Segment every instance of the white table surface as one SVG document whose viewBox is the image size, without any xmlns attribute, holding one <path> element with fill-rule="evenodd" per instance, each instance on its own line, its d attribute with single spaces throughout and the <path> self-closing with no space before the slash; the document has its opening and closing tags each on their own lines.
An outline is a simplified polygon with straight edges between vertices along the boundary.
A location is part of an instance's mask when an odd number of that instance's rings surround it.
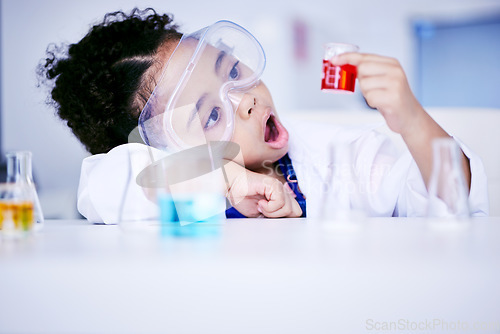
<svg viewBox="0 0 500 334">
<path fill-rule="evenodd" d="M 219 235 L 205 238 L 184 238 L 162 237 L 152 232 L 125 232 L 117 226 L 92 225 L 84 221 L 48 221 L 40 232 L 24 240 L 0 240 L 0 333 L 371 333 L 434 333 L 500 333 L 500 217 L 494 218 L 478 218 L 466 223 L 446 223 L 421 219 L 387 218 L 371 218 L 359 223 L 339 224 L 303 219 L 249 219 L 225 221 Z"/>
</svg>

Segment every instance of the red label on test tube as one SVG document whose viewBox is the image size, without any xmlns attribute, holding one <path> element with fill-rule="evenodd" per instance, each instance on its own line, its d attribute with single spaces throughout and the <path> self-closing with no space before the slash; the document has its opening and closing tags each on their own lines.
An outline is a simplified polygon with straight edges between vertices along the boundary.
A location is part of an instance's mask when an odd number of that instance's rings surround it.
<svg viewBox="0 0 500 334">
<path fill-rule="evenodd" d="M 332 64 L 329 60 L 325 59 L 323 61 L 323 76 L 321 84 L 321 90 L 340 90 L 354 92 L 355 88 L 355 82 L 357 75 L 357 69 L 355 66 L 348 64 L 340 66 L 336 66 Z"/>
</svg>

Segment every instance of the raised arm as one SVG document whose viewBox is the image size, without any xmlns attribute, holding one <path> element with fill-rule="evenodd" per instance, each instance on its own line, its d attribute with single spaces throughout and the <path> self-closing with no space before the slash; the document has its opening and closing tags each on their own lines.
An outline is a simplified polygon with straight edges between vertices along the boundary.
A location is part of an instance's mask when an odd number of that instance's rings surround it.
<svg viewBox="0 0 500 334">
<path fill-rule="evenodd" d="M 391 130 L 401 135 L 419 168 L 421 174 L 426 185 L 428 185 L 432 170 L 432 139 L 450 136 L 430 116 L 419 103 L 411 91 L 404 71 L 399 62 L 395 59 L 377 55 L 358 53 L 346 53 L 335 57 L 331 60 L 334 65 L 350 64 L 357 67 L 358 82 L 362 92 L 368 104 L 380 112 Z M 470 186 L 471 175 L 468 158 L 462 153 L 462 165 L 466 182 Z"/>
</svg>

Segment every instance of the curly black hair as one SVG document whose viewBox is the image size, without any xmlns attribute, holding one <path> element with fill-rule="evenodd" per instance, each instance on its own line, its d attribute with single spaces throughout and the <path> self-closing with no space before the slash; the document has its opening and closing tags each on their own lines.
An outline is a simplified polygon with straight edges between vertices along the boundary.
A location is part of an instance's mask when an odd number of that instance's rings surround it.
<svg viewBox="0 0 500 334">
<path fill-rule="evenodd" d="M 149 95 L 144 86 L 146 72 L 155 62 L 155 54 L 162 45 L 169 42 L 177 42 L 183 36 L 177 30 L 177 25 L 173 24 L 173 17 L 169 14 L 160 15 L 150 8 L 144 10 L 134 9 L 128 15 L 121 11 L 106 14 L 102 22 L 92 27 L 88 34 L 76 44 L 69 45 L 66 52 L 59 52 L 64 48 L 56 46 L 49 46 L 46 57 L 38 67 L 38 75 L 46 84 L 51 83 L 51 103 L 55 105 L 59 117 L 65 121 L 91 154 L 104 153 L 119 145 L 127 143 L 129 134 L 138 125 L 138 116 Z"/>
</svg>

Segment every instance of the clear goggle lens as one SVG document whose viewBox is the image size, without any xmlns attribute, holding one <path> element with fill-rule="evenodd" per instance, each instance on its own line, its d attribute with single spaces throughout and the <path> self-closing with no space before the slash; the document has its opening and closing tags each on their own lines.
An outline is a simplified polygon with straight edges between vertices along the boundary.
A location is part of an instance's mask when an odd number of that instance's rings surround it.
<svg viewBox="0 0 500 334">
<path fill-rule="evenodd" d="M 165 67 L 159 82 L 149 99 L 139 118 L 139 126 L 142 139 L 149 145 L 161 149 L 178 150 L 204 144 L 210 141 L 226 141 L 231 139 L 234 128 L 234 114 L 238 107 L 241 95 L 258 85 L 266 62 L 265 55 L 261 46 L 254 36 L 240 26 L 228 21 L 221 21 L 189 35 L 184 35 L 174 51 Z"/>
</svg>

